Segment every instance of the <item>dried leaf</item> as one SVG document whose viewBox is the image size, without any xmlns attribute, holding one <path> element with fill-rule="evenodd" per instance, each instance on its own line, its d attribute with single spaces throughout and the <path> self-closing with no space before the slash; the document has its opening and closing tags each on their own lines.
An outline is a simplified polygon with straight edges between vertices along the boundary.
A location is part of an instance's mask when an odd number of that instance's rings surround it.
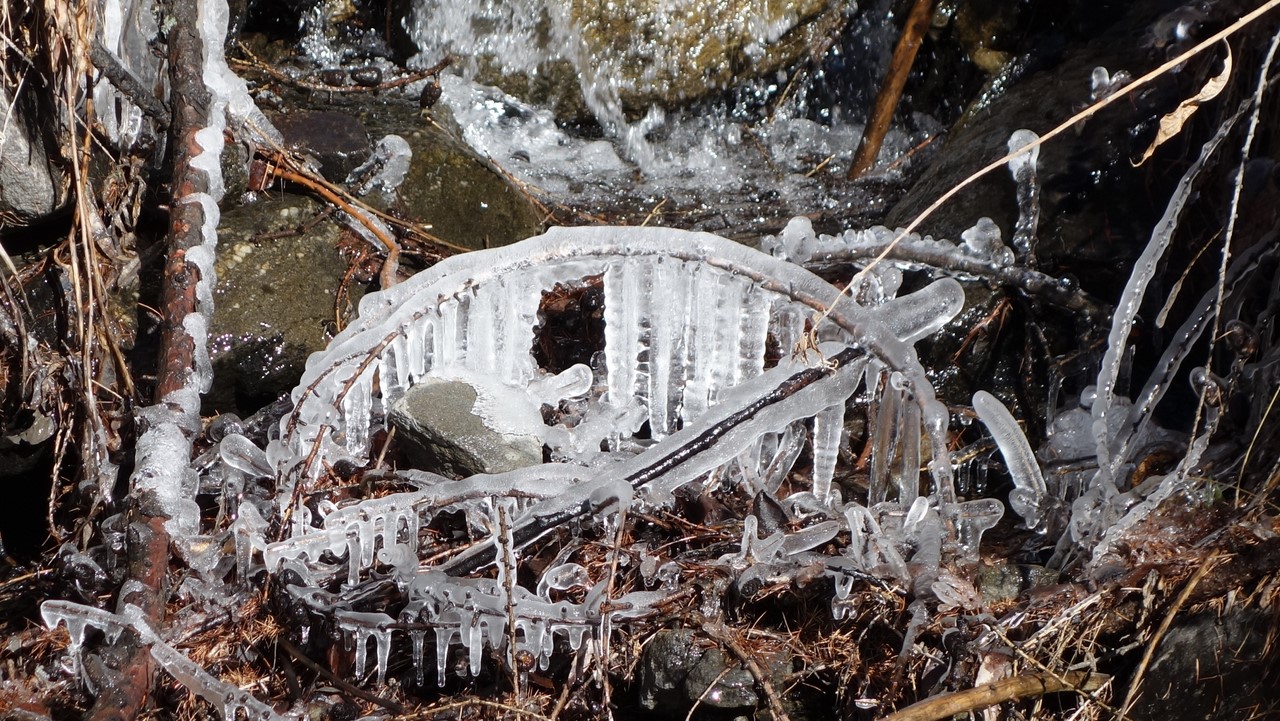
<svg viewBox="0 0 1280 721">
<path fill-rule="evenodd" d="M 1208 80 L 1196 96 L 1186 99 L 1173 111 L 1163 117 L 1160 122 L 1160 126 L 1156 136 L 1134 166 L 1139 166 L 1152 156 L 1157 148 L 1178 134 L 1202 104 L 1215 98 L 1225 87 L 1233 66 L 1230 48 L 1226 46 L 1227 54 L 1223 61 L 1223 69 L 1218 75 Z"/>
</svg>

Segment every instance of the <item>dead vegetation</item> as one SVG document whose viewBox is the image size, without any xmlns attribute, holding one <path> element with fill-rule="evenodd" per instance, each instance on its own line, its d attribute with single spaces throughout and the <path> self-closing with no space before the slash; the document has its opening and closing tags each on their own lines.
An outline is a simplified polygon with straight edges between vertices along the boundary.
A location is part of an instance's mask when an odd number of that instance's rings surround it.
<svg viewBox="0 0 1280 721">
<path fill-rule="evenodd" d="M 714 650 L 728 659 L 700 693 L 681 701 L 688 718 L 724 718 L 753 711 L 713 709 L 722 681 L 745 671 L 758 718 L 939 719 L 955 717 L 1060 719 L 1173 718 L 1183 697 L 1185 717 L 1278 718 L 1276 634 L 1280 612 L 1280 489 L 1276 316 L 1280 309 L 1274 253 L 1250 271 L 1238 317 L 1218 326 L 1206 363 L 1220 369 L 1221 383 L 1203 383 L 1195 415 L 1182 430 L 1195 433 L 1207 402 L 1225 418 L 1197 469 L 1199 491 L 1173 497 L 1129 534 L 1105 575 L 1086 577 L 1073 568 L 1051 581 L 1026 578 L 1036 539 L 1006 523 L 980 568 L 953 581 L 970 592 L 974 605 L 931 606 L 927 618 L 914 618 L 908 591 L 869 577 L 839 604 L 844 617 L 832 618 L 830 585 L 817 580 L 740 586 L 706 561 L 734 551 L 754 499 L 732 492 L 683 499 L 669 514 L 629 514 L 611 539 L 553 535 L 525 555 L 535 569 L 570 551 L 594 577 L 608 577 L 613 594 L 646 588 L 641 557 L 620 551 L 646 539 L 689 580 L 668 605 L 577 650 L 563 649 L 546 670 L 525 659 L 493 654 L 479 675 L 460 674 L 454 658 L 446 683 L 418 682 L 407 656 L 394 657 L 386 684 L 353 674 L 353 653 L 331 622 L 310 617 L 273 582 L 257 579 L 249 605 L 207 613 L 197 625 L 165 628 L 166 638 L 209 672 L 281 709 L 305 708 L 317 718 L 342 719 L 375 713 L 394 719 L 567 719 L 639 717 L 648 648 L 669 632 L 688 630 L 702 654 Z M 58 597 L 112 609 L 142 581 L 156 601 L 149 613 L 159 625 L 182 604 L 172 593 L 190 571 L 170 555 L 161 525 L 129 492 L 136 408 L 162 396 L 192 365 L 165 336 L 186 312 L 176 304 L 178 249 L 161 245 L 178 234 L 171 199 L 182 177 L 180 133 L 159 146 L 115 144 L 104 130 L 91 91 L 94 69 L 94 6 L 51 0 L 38 5 L 5 4 L 0 22 L 5 88 L 36 107 L 62 176 L 62 211 L 44 225 L 26 230 L 5 219 L 0 307 L 0 435 L 44 434 L 29 473 L 21 478 L 12 515 L 39 509 L 21 541 L 6 534 L 0 585 L 0 714 L 24 719 L 99 717 L 137 705 L 143 718 L 207 718 L 212 710 L 137 653 L 136 688 L 90 689 L 66 668 L 67 631 L 40 626 L 39 602 Z M 1232 190 L 1225 199 L 1206 184 L 1197 212 L 1211 219 L 1214 240 L 1236 255 L 1256 244 L 1276 245 L 1275 182 L 1242 199 L 1245 162 L 1228 154 L 1213 178 Z M 1276 101 L 1263 93 L 1272 58 L 1237 52 L 1237 70 L 1211 123 L 1223 123 L 1229 107 L 1253 95 L 1258 139 L 1274 151 L 1278 128 L 1264 120 Z M 273 151 L 262 151 L 267 174 L 308 188 L 359 218 L 342 191 L 307 176 Z M 594 340 L 591 314 L 544 337 L 544 354 L 571 359 Z M 330 470 L 330 497 L 376 494 L 379 468 Z M 92 664 L 127 664 L 114 643 L 91 633 L 83 676 L 93 680 Z M 1206 618 L 1214 628 L 1244 624 L 1243 636 L 1220 630 L 1218 646 L 1177 647 Z M 842 468 L 846 487 L 857 490 L 865 471 L 854 458 L 865 438 L 856 438 Z M 194 131 L 177 117 L 185 94 L 168 97 L 175 119 L 147 117 L 157 139 L 162 125 Z M 546 305 L 586 304 L 591 286 L 549 294 Z M 395 283 L 397 239 L 381 238 L 388 249 L 381 285 Z M 1216 668 L 1169 670 L 1171 648 Z M 979 443 L 976 431 L 955 426 L 955 447 Z M 1162 271 L 1168 288 L 1195 260 Z M 1135 485 L 1162 472 L 1155 461 L 1132 478 Z M 1211 243 L 1203 262 L 1229 255 Z M 125 547 L 104 547 L 104 539 L 126 537 Z M 1226 261 L 1212 279 L 1227 287 Z M 424 528 L 445 538 L 457 528 Z"/>
</svg>

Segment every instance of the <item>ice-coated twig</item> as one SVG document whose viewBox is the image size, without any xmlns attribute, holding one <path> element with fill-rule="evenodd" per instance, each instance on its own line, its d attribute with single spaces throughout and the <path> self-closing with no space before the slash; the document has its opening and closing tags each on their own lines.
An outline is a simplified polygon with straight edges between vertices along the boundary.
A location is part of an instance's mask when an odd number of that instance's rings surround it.
<svg viewBox="0 0 1280 721">
<path fill-rule="evenodd" d="M 71 651 L 73 656 L 78 654 L 88 627 L 94 627 L 104 632 L 109 642 L 114 642 L 127 629 L 133 630 L 141 646 L 148 647 L 150 654 L 158 664 L 191 692 L 207 701 L 217 709 L 225 721 L 244 719 L 248 721 L 290 721 L 249 693 L 217 679 L 182 653 L 165 642 L 150 625 L 145 611 L 128 603 L 119 614 L 67 601 L 52 600 L 42 603 L 41 614 L 47 626 L 52 629 L 61 624 L 66 625 L 71 636 Z"/>
<path fill-rule="evenodd" d="M 1092 408 L 1094 436 L 1096 440 L 1099 472 L 1095 483 L 1115 484 L 1115 476 L 1120 460 L 1112 454 L 1108 430 L 1112 415 L 1118 412 L 1115 397 L 1125 349 L 1148 286 L 1153 277 L 1178 225 L 1180 215 L 1191 195 L 1195 181 L 1203 167 L 1232 129 L 1240 116 L 1238 112 L 1225 120 L 1214 135 L 1202 146 L 1200 155 L 1182 176 L 1163 215 L 1155 227 L 1147 246 L 1137 260 L 1116 307 L 1108 339 L 1108 345 L 1096 380 L 1097 396 Z"/>
<path fill-rule="evenodd" d="M 1005 287 L 1014 288 L 1029 296 L 1040 298 L 1053 305 L 1082 315 L 1087 319 L 1099 320 L 1107 317 L 1111 311 L 1105 304 L 1081 290 L 1074 282 L 1054 277 L 1034 269 L 1015 264 L 1002 264 L 990 258 L 968 253 L 953 243 L 912 234 L 901 237 L 895 244 L 894 239 L 901 233 L 882 227 L 876 227 L 867 230 L 846 232 L 843 236 L 816 236 L 798 255 L 791 249 L 786 252 L 792 260 L 808 267 L 819 268 L 835 264 L 871 262 L 882 256 L 891 261 L 940 270 L 964 279 L 982 279 Z"/>
<path fill-rule="evenodd" d="M 799 370 L 783 368 L 779 373 L 771 372 L 746 385 L 736 396 L 745 399 L 744 404 L 723 403 L 652 449 L 623 464 L 605 469 L 607 476 L 620 478 L 637 491 L 649 490 L 649 483 L 662 486 L 658 494 L 666 494 L 737 455 L 747 444 L 772 427 L 784 427 L 796 417 L 811 415 L 809 404 L 785 403 L 804 390 L 829 379 L 843 369 L 844 387 L 832 394 L 848 396 L 861 373 L 860 351 L 847 349 L 829 358 L 832 364 Z M 512 534 L 516 547 L 522 547 L 556 527 L 593 510 L 590 506 L 579 504 L 562 504 L 556 512 L 541 512 L 516 527 Z M 468 575 L 493 562 L 495 548 L 486 545 L 459 556 L 442 567 L 450 575 Z M 782 415 L 781 419 L 772 418 L 759 422 L 770 410 Z"/>
</svg>

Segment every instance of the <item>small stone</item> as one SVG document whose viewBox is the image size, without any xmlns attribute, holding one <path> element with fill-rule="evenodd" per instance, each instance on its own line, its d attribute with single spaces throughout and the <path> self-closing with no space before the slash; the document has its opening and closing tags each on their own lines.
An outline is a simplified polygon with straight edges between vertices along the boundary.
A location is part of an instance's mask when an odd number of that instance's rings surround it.
<svg viewBox="0 0 1280 721">
<path fill-rule="evenodd" d="M 646 709 L 666 711 L 677 713 L 686 708 L 687 704 L 683 697 L 682 687 L 692 668 L 702 656 L 703 651 L 694 641 L 694 631 L 686 629 L 665 629 L 658 632 L 645 648 L 640 667 L 640 702 Z"/>
<path fill-rule="evenodd" d="M 707 650 L 689 672 L 684 684 L 686 698 L 710 707 L 728 709 L 754 707 L 760 701 L 753 676 L 738 661 L 731 659 L 717 647 Z"/>
<path fill-rule="evenodd" d="M 495 428 L 500 423 L 476 407 L 484 404 L 482 396 L 501 392 L 473 379 L 432 379 L 411 388 L 391 407 L 390 419 L 414 464 L 426 470 L 438 470 L 464 477 L 479 473 L 499 473 L 540 464 L 542 460 L 542 441 L 535 435 L 512 426 Z M 507 422 L 513 417 L 526 416 L 525 420 L 541 424 L 541 417 L 530 401 L 526 409 L 508 396 L 500 403 L 488 405 L 500 407 Z"/>
</svg>

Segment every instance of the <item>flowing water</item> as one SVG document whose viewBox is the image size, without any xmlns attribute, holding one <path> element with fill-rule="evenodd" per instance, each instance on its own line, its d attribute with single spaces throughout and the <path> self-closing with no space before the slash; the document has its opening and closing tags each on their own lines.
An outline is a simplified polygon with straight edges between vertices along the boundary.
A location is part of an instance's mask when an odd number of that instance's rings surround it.
<svg viewBox="0 0 1280 721">
<path fill-rule="evenodd" d="M 751 77 L 748 71 L 726 79 L 720 70 L 735 61 L 734 46 L 764 67 L 769 53 L 786 31 L 818 33 L 792 14 L 728 1 L 709 5 L 669 2 L 620 18 L 585 17 L 575 3 L 538 0 L 476 0 L 466 3 L 419 0 L 405 23 L 420 51 L 410 65 L 427 66 L 450 54 L 459 73 L 442 79 L 442 102 L 461 126 L 468 143 L 524 183 L 559 202 L 608 220 L 667 224 L 744 236 L 756 231 L 776 231 L 793 214 L 832 219 L 841 225 L 865 221 L 885 212 L 885 190 L 900 181 L 903 165 L 892 166 L 868 186 L 845 183 L 841 177 L 862 133 L 863 108 L 824 90 L 832 59 L 846 68 L 879 63 L 892 41 L 893 29 L 860 26 L 856 41 L 839 44 L 825 59 L 816 59 L 817 44 L 791 64 Z M 940 130 L 940 124 L 927 116 L 915 116 L 911 132 L 894 127 L 881 154 L 882 167 Z M 838 39 L 847 18 L 829 12 L 820 43 Z M 599 26 L 611 20 L 626 24 L 635 37 L 605 36 Z M 517 98 L 485 82 L 507 85 L 514 76 L 532 90 Z M 724 57 L 707 58 L 711 47 L 725 47 Z M 699 38 L 684 37 L 688 25 L 697 25 Z M 642 70 L 630 65 L 643 58 Z"/>
</svg>

